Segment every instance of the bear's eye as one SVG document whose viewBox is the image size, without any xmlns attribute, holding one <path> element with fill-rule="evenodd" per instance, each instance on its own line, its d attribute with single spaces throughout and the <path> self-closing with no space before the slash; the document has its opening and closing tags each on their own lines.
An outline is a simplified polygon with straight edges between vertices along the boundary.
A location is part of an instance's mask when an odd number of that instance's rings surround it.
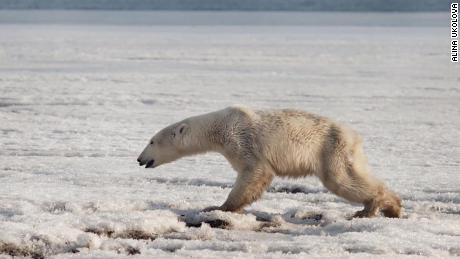
<svg viewBox="0 0 460 259">
<path fill-rule="evenodd" d="M 152 139 L 150 143 L 152 146 L 154 143 L 154 141 Z"/>
</svg>

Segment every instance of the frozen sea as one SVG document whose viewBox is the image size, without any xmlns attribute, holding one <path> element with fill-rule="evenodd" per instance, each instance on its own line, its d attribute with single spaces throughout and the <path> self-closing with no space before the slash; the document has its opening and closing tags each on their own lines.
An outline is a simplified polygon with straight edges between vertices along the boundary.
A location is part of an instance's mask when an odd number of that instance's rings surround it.
<svg viewBox="0 0 460 259">
<path fill-rule="evenodd" d="M 359 14 L 355 13 L 121 12 L 47 11 L 0 11 L 0 259 L 12 255 L 39 258 L 122 258 L 126 257 L 167 258 L 443 258 L 460 256 L 460 66 L 450 62 L 449 15 L 440 13 L 393 13 Z M 199 213 L 204 207 L 221 204 L 229 192 L 236 175 L 224 159 L 214 153 L 188 158 L 154 169 L 143 169 L 135 160 L 152 135 L 164 126 L 186 117 L 223 108 L 233 104 L 241 104 L 256 108 L 297 108 L 321 114 L 350 125 L 363 135 L 366 153 L 375 174 L 402 196 L 404 209 L 402 218 L 346 219 L 361 207 L 328 193 L 316 178 L 293 180 L 277 179 L 261 200 L 247 207 L 244 214 L 217 212 Z"/>
</svg>

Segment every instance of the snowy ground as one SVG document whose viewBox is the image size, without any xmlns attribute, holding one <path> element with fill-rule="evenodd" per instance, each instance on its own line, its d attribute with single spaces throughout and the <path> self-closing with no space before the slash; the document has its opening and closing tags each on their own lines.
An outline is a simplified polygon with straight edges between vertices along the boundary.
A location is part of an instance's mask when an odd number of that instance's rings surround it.
<svg viewBox="0 0 460 259">
<path fill-rule="evenodd" d="M 304 26 L 145 26 L 0 24 L 0 254 L 63 258 L 72 257 L 127 257 L 133 255 L 160 258 L 183 257 L 206 258 L 303 258 L 310 257 L 357 258 L 460 257 L 460 66 L 450 63 L 448 27 Z M 402 196 L 404 207 L 403 219 L 372 218 L 347 220 L 348 215 L 361 208 L 327 192 L 316 179 L 290 180 L 277 179 L 262 200 L 248 207 L 244 215 L 220 212 L 200 213 L 199 209 L 224 202 L 236 175 L 223 158 L 213 154 L 189 158 L 148 171 L 138 166 L 135 160 L 151 135 L 162 127 L 185 117 L 222 108 L 235 103 L 261 108 L 293 107 L 322 114 L 351 125 L 364 136 L 366 150 L 375 173 Z"/>
</svg>

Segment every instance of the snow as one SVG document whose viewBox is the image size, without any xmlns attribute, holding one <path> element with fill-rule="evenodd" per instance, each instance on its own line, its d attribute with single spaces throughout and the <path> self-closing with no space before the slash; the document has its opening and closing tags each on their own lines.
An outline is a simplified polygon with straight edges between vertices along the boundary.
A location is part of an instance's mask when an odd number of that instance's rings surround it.
<svg viewBox="0 0 460 259">
<path fill-rule="evenodd" d="M 0 254 L 59 258 L 125 258 L 134 255 L 147 258 L 235 258 L 427 258 L 460 256 L 460 139 L 460 68 L 449 61 L 449 40 L 447 28 L 434 26 L 261 26 L 163 26 L 0 24 Z M 349 220 L 349 216 L 361 208 L 327 192 L 315 178 L 293 180 L 277 179 L 261 200 L 248 207 L 243 215 L 220 211 L 201 213 L 202 208 L 221 204 L 228 195 L 236 175 L 223 158 L 215 154 L 187 158 L 155 169 L 145 169 L 137 165 L 136 158 L 154 132 L 181 118 L 222 108 L 236 103 L 262 108 L 298 108 L 325 115 L 350 125 L 363 135 L 367 154 L 374 173 L 402 196 L 404 209 L 402 219 L 377 218 Z"/>
</svg>

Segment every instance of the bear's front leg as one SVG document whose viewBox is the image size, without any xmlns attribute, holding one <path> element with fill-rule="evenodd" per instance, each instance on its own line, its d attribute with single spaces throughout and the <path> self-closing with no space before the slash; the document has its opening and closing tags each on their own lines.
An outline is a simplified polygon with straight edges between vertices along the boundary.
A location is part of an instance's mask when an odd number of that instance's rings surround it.
<svg viewBox="0 0 460 259">
<path fill-rule="evenodd" d="M 220 210 L 224 211 L 239 212 L 247 205 L 248 205 L 260 198 L 264 192 L 273 180 L 274 174 L 272 170 L 268 169 L 262 169 L 262 167 L 257 167 L 256 169 L 250 170 L 244 170 L 243 172 L 239 173 L 237 179 L 233 188 L 224 204 L 218 207 L 214 206 L 206 208 L 204 211 Z"/>
</svg>

